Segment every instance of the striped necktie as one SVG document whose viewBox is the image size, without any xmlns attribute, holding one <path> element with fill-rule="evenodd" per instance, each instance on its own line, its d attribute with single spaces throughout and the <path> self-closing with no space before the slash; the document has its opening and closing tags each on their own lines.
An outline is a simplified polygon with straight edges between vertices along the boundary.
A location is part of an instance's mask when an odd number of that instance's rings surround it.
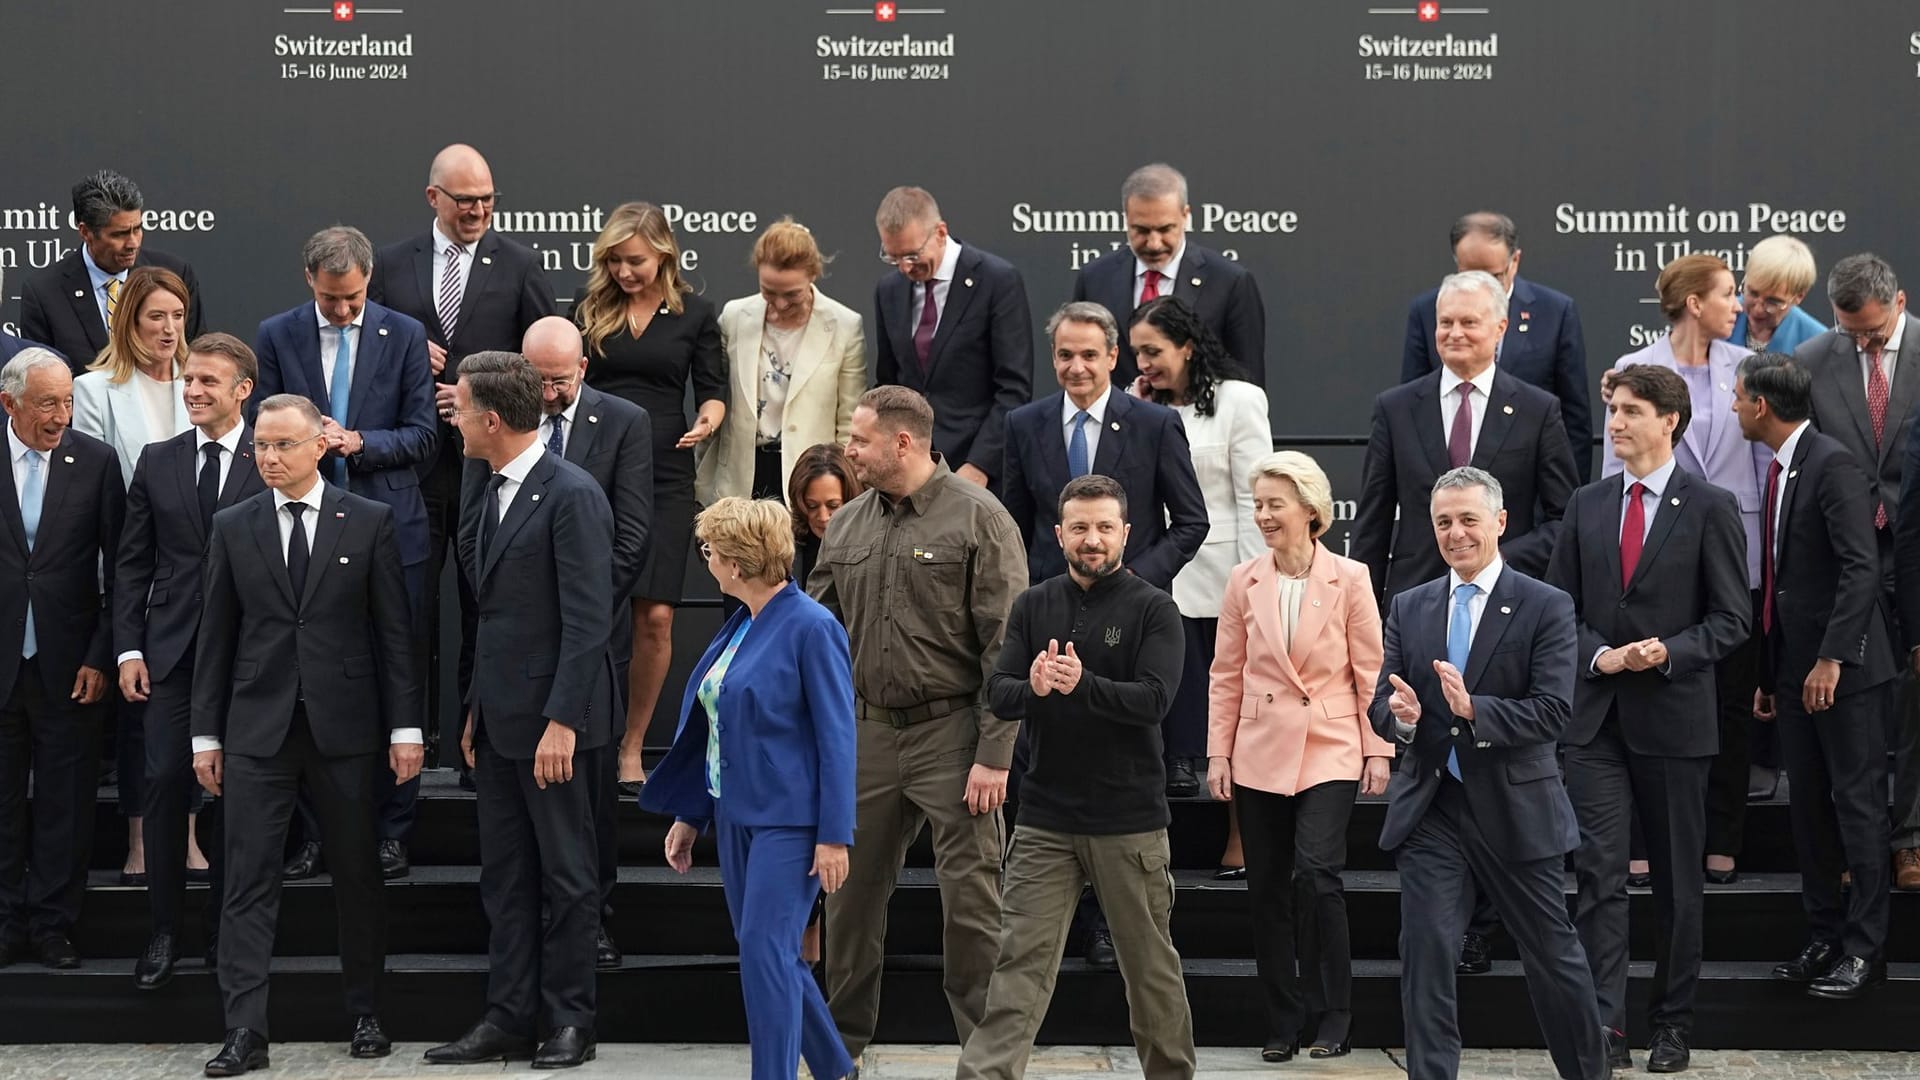
<svg viewBox="0 0 1920 1080">
<path fill-rule="evenodd" d="M 445 264 L 437 301 L 437 314 L 444 339 L 450 344 L 455 333 L 463 292 L 462 261 L 463 247 L 458 244 L 449 244 L 444 251 Z"/>
<path fill-rule="evenodd" d="M 107 300 L 106 310 L 107 314 L 107 327 L 110 333 L 117 310 L 117 303 L 123 284 L 118 278 L 110 278 L 105 285 Z"/>
</svg>

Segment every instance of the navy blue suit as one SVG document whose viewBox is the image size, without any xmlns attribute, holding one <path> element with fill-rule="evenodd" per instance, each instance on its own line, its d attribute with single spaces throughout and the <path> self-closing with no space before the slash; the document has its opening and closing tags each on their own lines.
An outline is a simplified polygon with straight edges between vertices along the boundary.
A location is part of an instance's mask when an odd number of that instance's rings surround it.
<svg viewBox="0 0 1920 1080">
<path fill-rule="evenodd" d="M 1560 1076 L 1596 1078 L 1608 1075 L 1594 988 L 1583 949 L 1567 916 L 1562 879 L 1563 856 L 1579 844 L 1575 815 L 1559 773 L 1555 747 L 1571 719 L 1578 644 L 1574 606 L 1569 595 L 1504 566 L 1488 597 L 1462 673 L 1476 716 L 1469 722 L 1453 715 L 1432 664 L 1448 655 L 1451 574 L 1393 596 L 1385 626 L 1383 666 L 1368 718 L 1377 733 L 1404 746 L 1390 784 L 1380 846 L 1395 852 L 1402 883 L 1401 958 L 1409 1078 L 1455 1077 L 1460 1053 L 1454 969 L 1474 887 L 1491 897 L 1519 947 L 1535 1009 Z M 1422 710 L 1410 741 L 1401 737 L 1388 703 L 1396 673 L 1416 691 Z M 1456 753 L 1461 780 L 1448 775 L 1448 752 Z"/>
<path fill-rule="evenodd" d="M 1247 379 L 1260 387 L 1265 385 L 1265 310 L 1253 273 L 1235 261 L 1193 242 L 1188 236 L 1179 266 L 1166 271 L 1168 280 L 1161 283 L 1161 294 L 1180 297 L 1220 339 Z M 1085 266 L 1076 276 L 1072 299 L 1096 302 L 1107 308 L 1120 325 L 1119 355 L 1112 381 L 1118 386 L 1131 386 L 1139 370 L 1125 329 L 1134 310 L 1136 256 L 1130 247 L 1123 246 Z"/>
<path fill-rule="evenodd" d="M 1124 562 L 1132 572 L 1169 593 L 1174 576 L 1194 557 L 1210 530 L 1210 517 L 1196 477 L 1183 424 L 1176 410 L 1124 394 L 1117 382 L 1109 392 L 1104 423 L 1090 471 L 1117 480 L 1126 492 L 1131 531 Z M 1014 410 L 1008 417 L 1006 469 L 1002 501 L 1028 542 L 1030 581 L 1035 584 L 1067 572 L 1064 555 L 1052 529 L 1058 524 L 1058 496 L 1069 480 L 1062 391 Z"/>
<path fill-rule="evenodd" d="M 1592 414 L 1583 334 L 1577 307 L 1570 297 L 1549 288 L 1516 276 L 1510 298 L 1507 329 L 1497 358 L 1501 370 L 1557 396 L 1581 484 L 1590 480 L 1593 454 Z M 1405 384 L 1442 367 L 1435 350 L 1437 287 L 1416 298 L 1409 308 L 1401 378 Z"/>
<path fill-rule="evenodd" d="M 673 746 L 642 788 L 641 807 L 702 827 L 717 819 L 723 884 L 737 937 L 755 1080 L 790 1080 L 802 1055 L 815 1077 L 845 1076 L 853 1067 L 811 972 L 800 958 L 801 936 L 819 884 L 809 874 L 816 844 L 852 844 L 854 827 L 856 738 L 849 645 L 845 630 L 831 613 L 790 581 L 763 608 L 738 646 L 726 674 L 716 707 L 721 795 L 716 801 L 708 791 L 709 714 L 696 698 L 699 684 L 750 613 L 744 606 L 733 613 L 691 670 Z"/>
</svg>

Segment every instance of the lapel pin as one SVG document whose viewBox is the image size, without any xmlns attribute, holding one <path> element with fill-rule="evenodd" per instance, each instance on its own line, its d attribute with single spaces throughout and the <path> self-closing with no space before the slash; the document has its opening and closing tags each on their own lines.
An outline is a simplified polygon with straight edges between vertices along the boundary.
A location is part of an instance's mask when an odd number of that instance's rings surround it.
<svg viewBox="0 0 1920 1080">
<path fill-rule="evenodd" d="M 1482 749 L 1489 748 L 1493 745 L 1489 742 L 1485 741 L 1480 741 L 1475 744 L 1476 748 Z"/>
<path fill-rule="evenodd" d="M 966 278 L 964 281 L 964 285 L 970 288 L 974 286 L 974 281 L 970 278 Z"/>
<path fill-rule="evenodd" d="M 338 560 L 340 564 L 345 565 L 349 563 L 349 557 L 345 556 L 341 556 Z"/>
<path fill-rule="evenodd" d="M 1524 321 L 1518 326 L 1517 331 L 1520 333 L 1527 333 L 1530 327 L 1530 323 L 1524 322 Z"/>
<path fill-rule="evenodd" d="M 1321 606 L 1321 600 L 1316 599 L 1312 602 L 1312 606 L 1318 607 Z"/>
<path fill-rule="evenodd" d="M 346 516 L 345 512 L 336 512 L 335 515 L 336 519 L 344 519 Z"/>
<path fill-rule="evenodd" d="M 1798 470 L 1796 469 L 1791 471 L 1787 474 L 1789 479 L 1797 477 Z"/>
<path fill-rule="evenodd" d="M 1200 287 L 1202 284 L 1202 279 L 1198 277 L 1191 278 L 1191 285 L 1196 288 Z"/>
<path fill-rule="evenodd" d="M 1530 319 L 1530 312 L 1523 310 L 1520 314 L 1520 318 L 1523 322 Z"/>
<path fill-rule="evenodd" d="M 596 415 L 588 415 L 588 422 L 596 424 L 599 422 L 599 417 Z"/>
<path fill-rule="evenodd" d="M 82 298 L 86 296 L 86 292 L 83 290 L 76 290 L 74 294 L 75 298 Z"/>
<path fill-rule="evenodd" d="M 482 257 L 481 262 L 485 265 L 490 265 L 492 261 L 490 257 Z"/>
<path fill-rule="evenodd" d="M 540 498 L 540 494 L 536 493 L 531 496 L 531 502 L 538 502 Z"/>
<path fill-rule="evenodd" d="M 1117 421 L 1115 421 L 1110 424 L 1113 431 L 1120 431 L 1120 425 Z"/>
<path fill-rule="evenodd" d="M 1511 613 L 1511 607 L 1503 605 L 1500 609 L 1501 614 L 1506 615 Z"/>
<path fill-rule="evenodd" d="M 72 464 L 75 460 L 72 456 L 68 455 L 63 455 L 63 460 L 65 463 Z"/>
<path fill-rule="evenodd" d="M 1674 497 L 1670 500 L 1672 505 L 1676 507 L 1680 505 L 1680 500 L 1678 497 Z"/>
<path fill-rule="evenodd" d="M 387 327 L 382 327 L 378 329 L 378 336 L 387 336 L 389 331 Z"/>
<path fill-rule="evenodd" d="M 1503 406 L 1503 412 L 1508 415 L 1512 415 L 1514 413 L 1514 409 L 1511 405 Z"/>
<path fill-rule="evenodd" d="M 1726 391 L 1729 389 L 1727 384 L 1724 382 L 1718 383 L 1718 389 L 1722 391 Z"/>
</svg>

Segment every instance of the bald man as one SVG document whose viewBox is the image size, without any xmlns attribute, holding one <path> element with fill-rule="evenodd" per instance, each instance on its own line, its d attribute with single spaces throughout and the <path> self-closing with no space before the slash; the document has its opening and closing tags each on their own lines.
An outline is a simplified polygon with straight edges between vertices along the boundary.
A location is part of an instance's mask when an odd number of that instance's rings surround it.
<svg viewBox="0 0 1920 1080">
<path fill-rule="evenodd" d="M 491 230 L 497 192 L 488 162 L 473 147 L 458 143 L 442 149 L 432 160 L 424 196 L 435 217 L 428 231 L 378 251 L 368 286 L 369 299 L 415 318 L 425 326 L 441 421 L 436 457 L 419 469 L 429 521 L 428 593 L 417 632 L 434 654 L 427 666 L 430 731 L 440 732 L 447 747 L 458 745 L 460 715 L 455 703 L 443 701 L 438 653 L 442 564 L 458 531 L 460 478 L 463 448 L 447 417 L 459 361 L 470 353 L 489 350 L 518 351 L 524 334 L 536 320 L 555 312 L 555 294 L 532 250 Z M 413 817 L 410 803 L 383 814 L 382 864 L 390 877 L 405 872 L 405 841 Z M 466 583 L 458 576 L 464 654 L 473 639 L 474 602 Z"/>
</svg>

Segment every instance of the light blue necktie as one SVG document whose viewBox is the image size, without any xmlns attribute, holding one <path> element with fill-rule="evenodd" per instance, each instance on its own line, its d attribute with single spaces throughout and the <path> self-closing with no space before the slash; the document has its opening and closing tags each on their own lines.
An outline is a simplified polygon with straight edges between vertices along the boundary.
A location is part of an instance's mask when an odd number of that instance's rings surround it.
<svg viewBox="0 0 1920 1080">
<path fill-rule="evenodd" d="M 1091 419 L 1088 412 L 1081 410 L 1073 419 L 1073 425 L 1068 448 L 1068 460 L 1070 479 L 1085 475 L 1090 472 L 1087 441 L 1084 426 Z"/>
<path fill-rule="evenodd" d="M 27 474 L 20 491 L 20 511 L 29 553 L 34 547 L 41 518 L 44 490 L 44 478 L 40 453 L 30 450 L 26 454 Z M 29 599 L 21 656 L 30 659 L 37 654 L 37 638 L 31 603 Z"/>
<path fill-rule="evenodd" d="M 349 325 L 338 328 L 339 340 L 334 361 L 332 379 L 329 393 L 331 417 L 342 427 L 346 427 L 349 404 L 351 375 L 350 370 L 350 335 L 353 327 Z M 336 483 L 343 487 L 347 484 L 345 457 L 335 458 L 334 469 Z"/>
<path fill-rule="evenodd" d="M 1480 589 L 1474 583 L 1463 583 L 1456 589 L 1449 624 L 1447 650 L 1449 663 L 1464 676 L 1468 661 L 1472 638 L 1471 601 Z M 1450 748 L 1447 763 L 1447 770 L 1457 780 L 1463 780 L 1457 757 L 1457 750 Z"/>
</svg>

